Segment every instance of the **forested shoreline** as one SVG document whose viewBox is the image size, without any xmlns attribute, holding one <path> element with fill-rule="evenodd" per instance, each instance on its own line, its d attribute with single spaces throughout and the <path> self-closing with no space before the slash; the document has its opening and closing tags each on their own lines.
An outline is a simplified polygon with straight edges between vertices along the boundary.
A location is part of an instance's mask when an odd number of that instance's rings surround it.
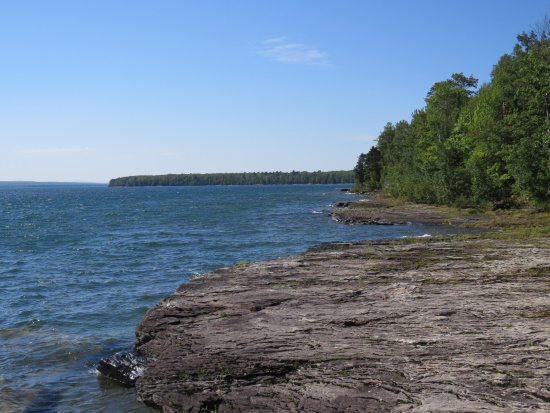
<svg viewBox="0 0 550 413">
<path fill-rule="evenodd" d="M 478 87 L 478 80 L 472 76 L 467 77 L 462 73 L 455 73 L 448 79 L 434 84 L 425 97 L 426 106 L 413 112 L 412 119 L 387 124 L 379 136 L 376 144 L 368 153 L 360 155 L 354 171 L 356 187 L 369 190 L 386 187 L 394 197 L 406 198 L 413 201 L 441 204 L 507 204 L 526 201 L 538 203 L 548 203 L 550 195 L 550 25 L 547 21 L 531 32 L 519 34 L 513 52 L 502 56 L 491 72 L 491 81 Z"/>
<path fill-rule="evenodd" d="M 291 172 L 225 173 L 197 174 L 181 174 L 151 175 L 131 176 L 111 179 L 109 183 L 109 187 L 157 186 L 199 186 L 222 185 L 277 185 L 300 184 L 353 184 L 354 180 L 354 171 L 304 172 L 293 171 Z"/>
</svg>

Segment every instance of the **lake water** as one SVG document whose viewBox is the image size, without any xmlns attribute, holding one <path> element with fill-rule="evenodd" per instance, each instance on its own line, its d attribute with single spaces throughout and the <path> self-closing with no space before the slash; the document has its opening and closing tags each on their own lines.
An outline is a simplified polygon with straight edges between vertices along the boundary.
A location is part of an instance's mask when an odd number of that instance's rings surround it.
<svg viewBox="0 0 550 413">
<path fill-rule="evenodd" d="M 135 391 L 120 386 L 99 375 L 95 369 L 100 358 L 132 347 L 135 328 L 147 310 L 183 283 L 202 273 L 243 261 L 258 261 L 299 253 L 316 244 L 328 241 L 347 241 L 456 233 L 455 229 L 444 227 L 408 226 L 346 226 L 332 221 L 326 214 L 333 203 L 358 198 L 340 191 L 342 185 L 112 188 L 95 185 L 63 185 L 33 186 L 0 184 L 0 412 L 154 412 L 135 400 Z"/>
</svg>

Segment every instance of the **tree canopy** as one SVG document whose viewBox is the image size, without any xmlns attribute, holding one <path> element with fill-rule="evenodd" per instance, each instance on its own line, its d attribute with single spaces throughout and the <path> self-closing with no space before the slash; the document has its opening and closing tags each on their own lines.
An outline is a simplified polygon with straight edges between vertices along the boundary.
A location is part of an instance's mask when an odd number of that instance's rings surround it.
<svg viewBox="0 0 550 413">
<path fill-rule="evenodd" d="M 355 171 L 356 185 L 369 188 L 388 186 L 393 196 L 406 197 L 417 201 L 437 203 L 474 202 L 502 202 L 518 196 L 541 203 L 550 201 L 550 25 L 547 21 L 536 30 L 520 34 L 511 53 L 503 55 L 493 69 L 490 82 L 478 87 L 478 81 L 472 76 L 467 77 L 462 73 L 454 73 L 449 79 L 435 83 L 426 95 L 424 107 L 415 111 L 410 121 L 404 120 L 387 124 L 378 137 L 376 149 L 380 152 L 380 172 L 378 182 L 367 181 L 364 171 L 362 178 L 357 176 L 358 171 L 365 168 L 366 155 L 360 154 Z"/>
</svg>

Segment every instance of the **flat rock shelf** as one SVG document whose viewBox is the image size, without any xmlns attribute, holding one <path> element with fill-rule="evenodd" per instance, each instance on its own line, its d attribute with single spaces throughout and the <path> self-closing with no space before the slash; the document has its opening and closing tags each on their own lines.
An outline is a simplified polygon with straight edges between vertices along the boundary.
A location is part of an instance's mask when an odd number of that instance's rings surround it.
<svg viewBox="0 0 550 413">
<path fill-rule="evenodd" d="M 153 360 L 136 384 L 140 401 L 168 412 L 344 412 L 472 412 L 550 411 L 550 247 L 548 239 L 508 241 L 490 239 L 444 241 L 423 239 L 406 241 L 324 246 L 293 257 L 235 266 L 218 270 L 189 281 L 147 313 L 136 330 L 135 351 Z"/>
</svg>

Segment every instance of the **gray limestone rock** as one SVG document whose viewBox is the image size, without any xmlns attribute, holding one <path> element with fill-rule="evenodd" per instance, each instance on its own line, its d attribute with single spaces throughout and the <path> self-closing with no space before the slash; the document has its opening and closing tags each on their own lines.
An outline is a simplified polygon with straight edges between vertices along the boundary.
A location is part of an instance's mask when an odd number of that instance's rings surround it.
<svg viewBox="0 0 550 413">
<path fill-rule="evenodd" d="M 420 240 L 399 243 L 381 242 L 364 245 L 328 245 L 298 256 L 220 269 L 190 281 L 149 311 L 137 328 L 135 347 L 139 355 L 157 358 L 135 382 L 140 400 L 165 412 L 345 412 L 472 412 L 550 411 L 550 246 L 547 240 L 517 242 L 489 240 L 447 242 Z"/>
</svg>

